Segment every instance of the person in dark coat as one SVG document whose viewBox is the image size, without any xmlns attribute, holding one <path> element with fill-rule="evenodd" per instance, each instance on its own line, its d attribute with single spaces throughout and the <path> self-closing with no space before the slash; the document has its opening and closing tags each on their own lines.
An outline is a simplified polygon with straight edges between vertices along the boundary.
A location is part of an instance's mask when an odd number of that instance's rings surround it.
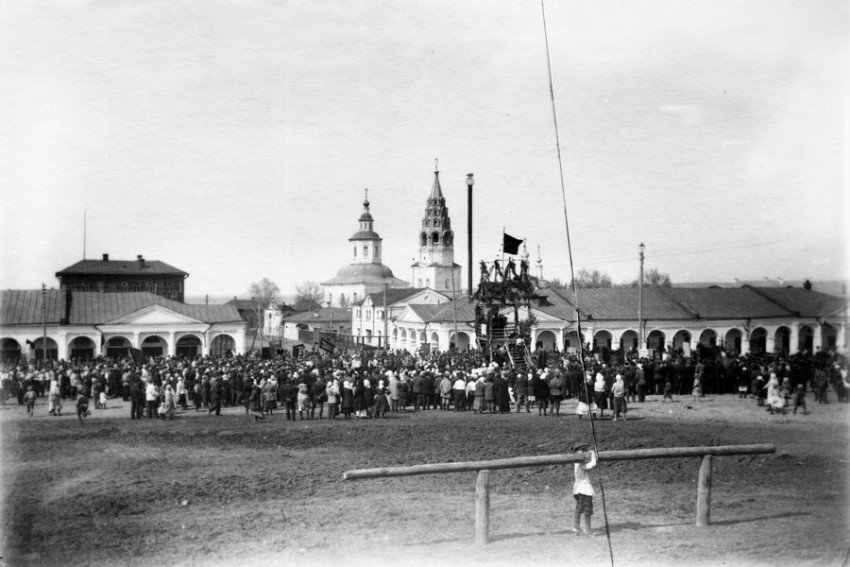
<svg viewBox="0 0 850 567">
<path fill-rule="evenodd" d="M 535 398 L 538 409 L 538 414 L 543 416 L 547 415 L 548 404 L 549 400 L 550 390 L 548 383 L 538 374 L 533 374 L 530 384 L 531 390 Z"/>
<path fill-rule="evenodd" d="M 210 407 L 207 414 L 214 412 L 216 416 L 220 416 L 223 392 L 220 378 L 214 378 L 209 382 L 210 398 Z"/>
<path fill-rule="evenodd" d="M 340 392 L 341 400 L 341 411 L 345 417 L 345 419 L 350 419 L 351 414 L 354 409 L 354 391 L 353 386 L 349 380 L 344 380 L 342 388 Z"/>
<path fill-rule="evenodd" d="M 497 373 L 494 378 L 494 391 L 496 406 L 499 413 L 506 413 L 510 411 L 510 401 L 507 378 Z"/>
<path fill-rule="evenodd" d="M 514 387 L 514 391 L 516 399 L 516 412 L 519 413 L 524 406 L 526 412 L 530 412 L 528 401 L 529 385 L 529 380 L 528 375 L 522 372 L 519 372 L 516 377 Z"/>
</svg>

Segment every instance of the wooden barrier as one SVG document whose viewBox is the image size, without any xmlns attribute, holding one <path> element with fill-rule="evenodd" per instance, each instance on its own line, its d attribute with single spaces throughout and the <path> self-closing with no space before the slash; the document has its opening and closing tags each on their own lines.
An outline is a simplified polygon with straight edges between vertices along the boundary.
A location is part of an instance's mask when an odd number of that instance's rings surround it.
<svg viewBox="0 0 850 567">
<path fill-rule="evenodd" d="M 388 467 L 347 471 L 343 473 L 342 480 L 357 480 L 429 474 L 441 474 L 463 472 L 477 472 L 475 503 L 475 531 L 476 543 L 482 545 L 489 542 L 489 473 L 493 470 L 540 466 L 561 465 L 588 461 L 588 453 L 575 453 L 513 458 L 483 461 L 426 464 L 401 467 Z M 737 445 L 644 449 L 605 451 L 598 454 L 598 462 L 625 460 L 701 457 L 697 493 L 696 525 L 702 527 L 708 526 L 710 522 L 710 509 L 713 456 L 722 456 L 775 453 L 776 449 L 773 444 L 754 444 L 750 445 Z"/>
</svg>

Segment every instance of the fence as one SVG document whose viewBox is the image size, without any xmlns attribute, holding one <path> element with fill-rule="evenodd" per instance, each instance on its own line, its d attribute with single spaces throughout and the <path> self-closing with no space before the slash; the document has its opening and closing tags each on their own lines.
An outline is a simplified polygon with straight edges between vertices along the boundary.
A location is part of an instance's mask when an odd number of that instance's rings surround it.
<svg viewBox="0 0 850 567">
<path fill-rule="evenodd" d="M 464 472 L 477 472 L 475 499 L 475 542 L 481 546 L 489 542 L 489 476 L 491 470 L 557 465 L 584 462 L 589 458 L 586 453 L 566 454 L 513 458 L 485 461 L 477 461 L 412 465 L 404 467 L 392 467 L 352 470 L 343 473 L 343 480 L 356 480 L 429 474 L 438 474 Z M 712 456 L 721 456 L 774 453 L 776 449 L 773 444 L 756 444 L 752 445 L 737 445 L 644 449 L 599 452 L 598 462 L 610 461 L 667 458 L 702 457 L 698 480 L 696 511 L 696 525 L 702 527 L 709 526 L 712 477 Z"/>
</svg>

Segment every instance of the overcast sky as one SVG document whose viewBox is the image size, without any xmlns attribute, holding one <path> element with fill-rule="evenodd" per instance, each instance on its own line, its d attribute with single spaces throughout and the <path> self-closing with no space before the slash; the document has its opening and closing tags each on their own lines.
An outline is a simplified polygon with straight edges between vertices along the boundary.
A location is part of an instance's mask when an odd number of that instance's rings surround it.
<svg viewBox="0 0 850 567">
<path fill-rule="evenodd" d="M 474 243 L 476 261 L 497 255 L 502 231 L 527 240 L 534 260 L 540 245 L 545 277 L 570 277 L 540 3 L 536 1 L 163 1 L 4 0 L 0 5 L 0 184 L 3 201 L 0 289 L 58 286 L 54 273 L 83 258 L 84 211 L 87 218 L 86 257 L 159 259 L 188 272 L 187 295 L 245 295 L 250 283 L 269 276 L 286 293 L 305 280 L 327 281 L 351 258 L 347 239 L 355 232 L 367 186 L 385 263 L 407 281 L 437 157 L 456 239 L 456 260 L 466 268 L 466 173 L 475 172 Z M 850 43 L 848 3 L 840 1 L 547 1 L 546 10 L 575 269 L 600 269 L 619 281 L 637 277 L 639 242 L 646 243 L 646 265 L 670 274 L 674 282 L 770 278 L 819 280 L 845 278 L 847 266 L 848 78 Z"/>
</svg>

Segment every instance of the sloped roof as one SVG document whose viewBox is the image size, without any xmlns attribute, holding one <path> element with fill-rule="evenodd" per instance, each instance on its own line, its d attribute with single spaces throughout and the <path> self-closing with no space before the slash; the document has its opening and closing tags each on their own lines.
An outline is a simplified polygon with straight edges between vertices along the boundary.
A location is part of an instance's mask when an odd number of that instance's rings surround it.
<svg viewBox="0 0 850 567">
<path fill-rule="evenodd" d="M 459 323 L 471 321 L 475 321 L 475 303 L 466 296 L 462 296 L 457 298 L 454 302 L 450 301 L 446 303 L 439 304 L 440 310 L 433 315 L 431 321 L 440 322 L 452 322 L 456 319 Z"/>
<path fill-rule="evenodd" d="M 39 290 L 5 290 L 0 292 L 0 324 L 7 325 L 41 324 L 44 320 L 47 324 L 58 324 L 64 316 L 64 293 L 57 290 L 48 290 L 45 295 Z M 43 298 L 46 299 L 46 313 L 42 310 L 44 305 Z"/>
<path fill-rule="evenodd" d="M 802 317 L 823 317 L 835 314 L 846 309 L 846 303 L 844 299 L 819 292 L 800 288 L 787 287 L 783 288 L 753 287 L 746 287 L 762 297 L 781 306 L 789 311 Z"/>
<path fill-rule="evenodd" d="M 306 322 L 319 323 L 332 321 L 345 322 L 350 322 L 351 318 L 351 314 L 350 310 L 333 307 L 321 307 L 323 308 L 296 313 L 283 317 L 282 320 L 286 322 Z"/>
<path fill-rule="evenodd" d="M 207 323 L 236 322 L 242 321 L 238 311 L 231 305 L 198 305 L 186 304 L 147 292 L 67 292 L 63 290 L 49 290 L 46 295 L 47 303 L 47 324 L 59 324 L 68 315 L 67 324 L 93 325 L 102 324 L 152 305 L 158 305 L 178 313 Z M 10 290 L 0 292 L 0 324 L 9 325 L 29 325 L 42 323 L 42 292 L 38 290 Z"/>
<path fill-rule="evenodd" d="M 144 266 L 139 260 L 82 260 L 56 273 L 57 277 L 72 275 L 131 275 L 135 276 L 144 275 L 179 275 L 188 276 L 188 273 L 158 260 L 144 260 Z"/>
<path fill-rule="evenodd" d="M 440 304 L 436 305 L 432 304 L 409 304 L 408 308 L 416 314 L 422 321 L 426 322 L 433 321 L 433 317 L 442 310 L 445 304 Z"/>
<path fill-rule="evenodd" d="M 386 293 L 386 297 L 387 305 L 391 305 L 425 290 L 426 288 L 389 288 Z M 382 306 L 384 302 L 384 291 L 367 294 L 363 299 L 361 299 L 352 305 L 358 306 L 363 304 L 367 297 L 371 298 L 372 303 L 378 306 Z"/>
<path fill-rule="evenodd" d="M 715 287 L 702 289 L 684 288 L 666 288 L 666 294 L 693 313 L 695 317 L 716 319 L 727 318 L 776 317 L 786 316 L 790 314 L 788 310 L 756 293 L 750 288 L 719 288 Z"/>
<path fill-rule="evenodd" d="M 843 299 L 832 296 L 799 288 L 754 288 L 747 286 L 736 288 L 666 288 L 665 287 L 644 287 L 643 294 L 642 314 L 644 319 L 680 319 L 767 318 L 788 316 L 821 317 L 836 313 L 844 307 Z M 596 320 L 626 320 L 636 318 L 638 306 L 638 288 L 584 288 L 579 290 L 579 304 L 582 320 L 589 316 Z M 547 288 L 539 292 L 548 301 L 535 309 L 570 322 L 574 319 L 573 296 L 570 291 Z"/>
<path fill-rule="evenodd" d="M 228 301 L 225 305 L 232 306 L 239 310 L 247 310 L 256 311 L 256 305 L 254 301 L 250 299 L 241 299 L 235 298 Z"/>
</svg>

